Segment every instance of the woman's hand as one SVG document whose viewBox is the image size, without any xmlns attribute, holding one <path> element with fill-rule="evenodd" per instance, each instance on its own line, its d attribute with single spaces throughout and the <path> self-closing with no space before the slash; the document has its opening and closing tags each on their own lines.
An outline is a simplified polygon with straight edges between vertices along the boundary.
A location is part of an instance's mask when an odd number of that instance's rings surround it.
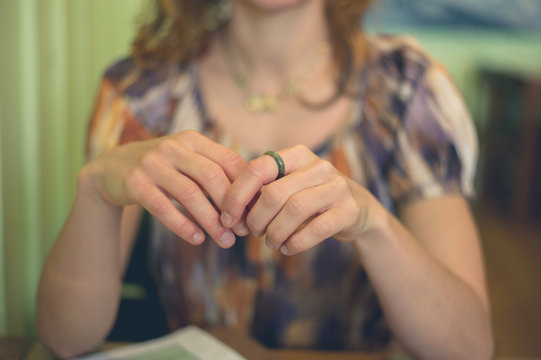
<svg viewBox="0 0 541 360">
<path fill-rule="evenodd" d="M 88 179 L 90 189 L 109 204 L 123 206 L 136 203 L 141 205 L 178 236 L 193 244 L 203 243 L 204 235 L 200 228 L 179 210 L 171 200 L 175 200 L 187 210 L 199 225 L 222 247 L 230 247 L 236 239 L 232 232 L 220 223 L 218 210 L 222 207 L 225 194 L 244 165 L 242 158 L 235 152 L 209 140 L 195 131 L 186 131 L 160 138 L 132 143 L 115 148 L 98 157 L 86 166 L 81 173 L 84 179 Z"/>
<path fill-rule="evenodd" d="M 330 163 L 319 158 L 304 146 L 296 146 L 278 152 L 285 164 L 285 172 L 284 177 L 275 181 L 278 171 L 277 164 L 273 158 L 265 155 L 250 161 L 237 177 L 226 195 L 221 216 L 222 225 L 229 227 L 242 228 L 244 220 L 248 229 L 256 236 L 266 235 L 266 245 L 273 249 L 278 249 L 287 256 L 307 250 L 331 236 L 343 241 L 351 241 L 359 238 L 371 225 L 373 215 L 371 210 L 378 205 L 368 191 L 343 175 Z"/>
</svg>

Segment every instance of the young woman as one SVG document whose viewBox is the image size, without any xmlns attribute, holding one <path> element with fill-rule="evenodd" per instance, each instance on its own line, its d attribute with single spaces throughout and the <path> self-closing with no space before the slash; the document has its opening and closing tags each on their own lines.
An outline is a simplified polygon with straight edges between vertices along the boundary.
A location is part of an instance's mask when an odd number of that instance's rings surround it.
<svg viewBox="0 0 541 360">
<path fill-rule="evenodd" d="M 489 359 L 492 352 L 490 313 L 478 236 L 465 197 L 471 195 L 477 145 L 471 122 L 459 95 L 442 68 L 406 37 L 368 37 L 357 27 L 370 1 L 276 0 L 188 1 L 156 1 L 154 17 L 138 31 L 132 56 L 110 67 L 105 75 L 89 130 L 89 162 L 80 172 L 74 206 L 44 266 L 38 297 L 37 325 L 40 338 L 60 356 L 72 356 L 92 349 L 104 340 L 114 321 L 119 301 L 122 276 L 143 212 L 152 214 L 151 257 L 160 295 L 171 329 L 188 324 L 230 326 L 248 332 L 268 346 L 373 350 L 385 348 L 393 335 L 414 357 L 432 359 Z"/>
</svg>

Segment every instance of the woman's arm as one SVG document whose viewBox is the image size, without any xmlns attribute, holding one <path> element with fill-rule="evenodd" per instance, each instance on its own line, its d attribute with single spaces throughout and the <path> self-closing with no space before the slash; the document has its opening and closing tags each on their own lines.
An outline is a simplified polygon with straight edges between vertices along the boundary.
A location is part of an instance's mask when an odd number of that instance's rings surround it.
<svg viewBox="0 0 541 360">
<path fill-rule="evenodd" d="M 382 207 L 375 211 L 376 224 L 355 243 L 369 277 L 377 293 L 389 323 L 394 333 L 401 342 L 417 359 L 490 359 L 493 351 L 489 302 L 485 282 L 482 255 L 477 232 L 466 201 L 459 194 L 430 200 L 422 200 L 406 207 L 401 212 L 404 222 L 404 226 Z"/>
<path fill-rule="evenodd" d="M 365 188 L 342 175 L 328 162 L 320 159 L 303 145 L 278 151 L 285 164 L 285 176 L 276 181 L 277 165 L 272 157 L 264 156 L 251 161 L 235 180 L 226 196 L 221 221 L 227 226 L 234 226 L 244 221 L 252 233 L 265 236 L 267 245 L 287 255 L 293 255 L 304 251 L 331 237 L 355 244 L 363 264 L 377 293 L 391 327 L 398 338 L 411 353 L 422 359 L 489 359 L 493 348 L 490 322 L 488 298 L 485 287 L 482 257 L 476 230 L 465 200 L 459 195 L 445 196 L 432 200 L 421 200 L 403 209 L 402 214 L 409 231 L 382 206 Z M 243 213 L 254 197 L 258 197 L 244 218 Z"/>
<path fill-rule="evenodd" d="M 46 261 L 40 282 L 37 305 L 37 327 L 40 338 L 59 356 L 70 357 L 92 349 L 101 343 L 110 330 L 115 318 L 119 301 L 122 275 L 133 241 L 140 205 L 146 209 L 179 237 L 195 245 L 204 242 L 203 228 L 221 247 L 231 247 L 235 240 L 234 234 L 221 225 L 215 206 L 221 207 L 225 193 L 244 164 L 242 158 L 233 151 L 213 142 L 194 131 L 186 131 L 161 138 L 131 143 L 113 149 L 101 155 L 84 167 L 79 174 L 76 200 L 68 218 Z M 194 219 L 196 224 L 176 208 L 172 198 L 181 204 Z"/>
<path fill-rule="evenodd" d="M 136 227 L 137 213 L 133 206 L 124 208 L 107 203 L 98 196 L 93 195 L 89 179 L 84 170 L 79 175 L 76 198 L 72 210 L 46 261 L 42 272 L 38 294 L 36 326 L 40 339 L 60 357 L 71 357 L 92 349 L 99 345 L 107 335 L 113 325 L 119 303 L 123 265 L 127 262 Z"/>
</svg>

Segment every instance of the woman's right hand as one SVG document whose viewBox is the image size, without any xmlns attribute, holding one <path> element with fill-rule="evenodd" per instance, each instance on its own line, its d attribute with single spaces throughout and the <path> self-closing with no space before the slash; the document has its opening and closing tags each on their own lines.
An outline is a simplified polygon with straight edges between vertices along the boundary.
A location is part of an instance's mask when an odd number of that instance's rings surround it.
<svg viewBox="0 0 541 360">
<path fill-rule="evenodd" d="M 219 214 L 227 191 L 238 174 L 244 166 L 244 160 L 235 152 L 214 142 L 194 131 L 190 130 L 159 138 L 131 143 L 111 149 L 96 158 L 81 170 L 80 177 L 92 194 L 112 205 L 119 206 L 134 204 L 140 204 L 179 237 L 193 244 L 203 243 L 204 235 L 200 227 L 195 224 L 174 205 L 173 199 L 182 205 L 202 228 L 222 247 L 231 247 L 235 241 L 235 235 L 229 230 L 221 225 Z M 233 229 L 240 235 L 246 235 L 247 229 Z"/>
</svg>

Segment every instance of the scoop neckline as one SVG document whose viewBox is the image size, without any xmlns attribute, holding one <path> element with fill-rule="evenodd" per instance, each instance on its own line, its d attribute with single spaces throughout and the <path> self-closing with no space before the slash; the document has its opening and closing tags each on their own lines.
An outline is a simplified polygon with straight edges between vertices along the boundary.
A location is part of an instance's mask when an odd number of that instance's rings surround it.
<svg viewBox="0 0 541 360">
<path fill-rule="evenodd" d="M 335 131 L 315 146 L 309 148 L 312 152 L 318 156 L 325 154 L 331 149 L 332 145 L 338 143 L 341 138 L 358 128 L 362 119 L 362 110 L 364 102 L 364 96 L 366 92 L 366 69 L 365 67 L 357 77 L 360 84 L 358 94 L 352 97 L 350 105 L 345 119 L 342 119 L 336 131 Z M 194 95 L 199 105 L 203 131 L 210 129 L 216 130 L 217 134 L 217 141 L 225 137 L 232 138 L 215 120 L 210 113 L 201 82 L 198 65 L 193 63 L 189 65 L 189 70 L 193 79 L 193 87 Z M 240 149 L 241 153 L 249 155 L 250 159 L 260 156 L 259 152 L 248 148 L 242 144 L 236 142 L 236 148 Z"/>
</svg>

